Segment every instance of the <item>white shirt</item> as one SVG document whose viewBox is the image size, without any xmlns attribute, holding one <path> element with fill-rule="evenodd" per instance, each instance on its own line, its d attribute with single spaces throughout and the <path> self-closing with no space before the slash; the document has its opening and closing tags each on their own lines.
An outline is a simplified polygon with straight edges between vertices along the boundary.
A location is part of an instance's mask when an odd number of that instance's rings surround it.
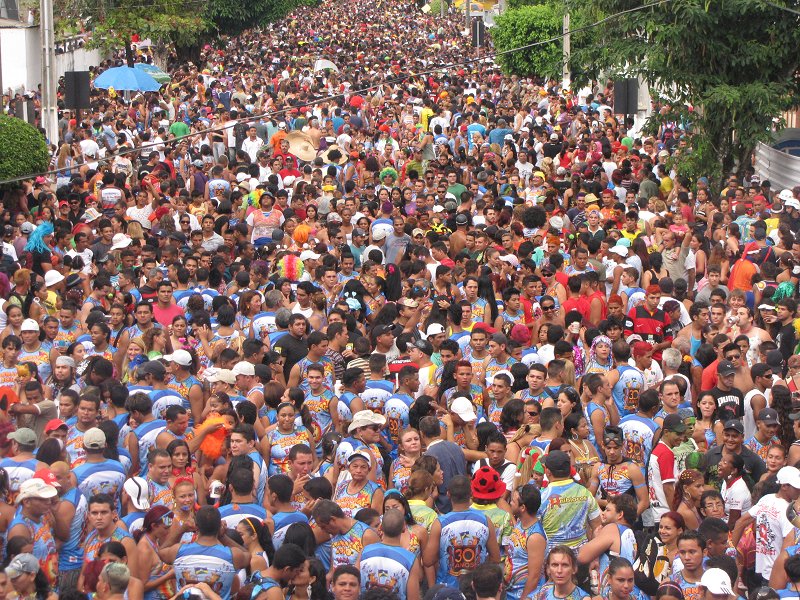
<svg viewBox="0 0 800 600">
<path fill-rule="evenodd" d="M 762 575 L 765 579 L 769 579 L 775 560 L 782 548 L 783 540 L 795 529 L 786 516 L 786 510 L 789 504 L 786 500 L 779 498 L 773 493 L 762 497 L 756 505 L 746 512 L 755 519 L 756 551 L 756 572 Z"/>
<path fill-rule="evenodd" d="M 249 137 L 242 142 L 242 150 L 247 153 L 251 161 L 255 163 L 257 159 L 258 153 L 263 146 L 264 142 L 261 138 L 257 137 L 254 140 Z"/>
<path fill-rule="evenodd" d="M 721 488 L 721 492 L 725 505 L 725 512 L 727 518 L 731 510 L 737 510 L 743 513 L 749 510 L 752 506 L 752 499 L 750 491 L 742 478 L 738 477 L 729 488 L 727 481 L 723 481 Z"/>
<path fill-rule="evenodd" d="M 93 256 L 93 251 L 87 248 L 80 253 L 76 252 L 75 250 L 71 250 L 66 253 L 69 256 L 73 257 L 80 256 L 84 263 L 83 273 L 90 273 Z"/>
</svg>

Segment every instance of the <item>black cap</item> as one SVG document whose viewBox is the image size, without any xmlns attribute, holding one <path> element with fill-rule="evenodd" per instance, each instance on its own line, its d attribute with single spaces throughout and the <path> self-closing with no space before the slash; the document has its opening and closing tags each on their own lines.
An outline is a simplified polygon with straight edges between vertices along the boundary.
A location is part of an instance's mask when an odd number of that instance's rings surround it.
<svg viewBox="0 0 800 600">
<path fill-rule="evenodd" d="M 665 431 L 670 431 L 678 433 L 683 433 L 686 431 L 687 427 L 679 414 L 667 414 L 663 421 L 662 428 Z"/>
<path fill-rule="evenodd" d="M 569 455 L 563 451 L 559 450 L 555 450 L 548 453 L 544 460 L 545 465 L 554 475 L 561 476 L 565 476 L 569 474 L 571 467 Z"/>
<path fill-rule="evenodd" d="M 467 215 L 465 213 L 461 212 L 456 215 L 455 220 L 455 221 L 458 226 L 465 226 L 467 225 L 469 220 Z"/>
<path fill-rule="evenodd" d="M 744 427 L 741 421 L 734 419 L 730 419 L 724 423 L 724 430 L 733 430 L 737 432 L 742 435 L 744 435 Z"/>
<path fill-rule="evenodd" d="M 426 340 L 417 340 L 411 345 L 430 357 L 434 352 L 433 346 Z"/>
<path fill-rule="evenodd" d="M 783 355 L 780 350 L 774 349 L 776 350 L 769 350 L 766 354 L 765 360 L 766 364 L 773 368 L 774 370 L 778 370 L 782 371 L 784 363 L 784 359 Z"/>
<path fill-rule="evenodd" d="M 722 376 L 730 375 L 731 374 L 735 374 L 736 370 L 732 363 L 727 360 L 723 360 L 718 363 L 717 369 L 717 373 Z"/>
<path fill-rule="evenodd" d="M 143 375 L 150 374 L 158 377 L 162 377 L 166 375 L 166 368 L 163 363 L 157 360 L 150 360 L 139 365 L 136 370 L 139 375 Z"/>
</svg>

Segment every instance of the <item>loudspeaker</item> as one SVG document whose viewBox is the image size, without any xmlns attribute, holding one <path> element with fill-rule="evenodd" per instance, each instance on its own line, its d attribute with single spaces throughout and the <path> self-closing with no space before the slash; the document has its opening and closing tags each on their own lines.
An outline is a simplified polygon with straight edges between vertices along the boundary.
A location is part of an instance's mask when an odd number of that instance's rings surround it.
<svg viewBox="0 0 800 600">
<path fill-rule="evenodd" d="M 471 29 L 472 43 L 473 47 L 477 47 L 481 48 L 485 47 L 485 43 L 486 35 L 485 31 L 486 27 L 482 19 L 478 18 L 474 18 L 471 23 Z M 468 2 L 472 0 L 464 0 Z"/>
<path fill-rule="evenodd" d="M 614 86 L 614 113 L 624 115 L 636 114 L 638 111 L 638 80 L 634 78 L 628 78 L 615 81 Z"/>
<path fill-rule="evenodd" d="M 89 91 L 90 75 L 88 71 L 65 71 L 65 96 L 64 103 L 66 109 L 86 109 L 90 108 L 90 100 Z"/>
</svg>

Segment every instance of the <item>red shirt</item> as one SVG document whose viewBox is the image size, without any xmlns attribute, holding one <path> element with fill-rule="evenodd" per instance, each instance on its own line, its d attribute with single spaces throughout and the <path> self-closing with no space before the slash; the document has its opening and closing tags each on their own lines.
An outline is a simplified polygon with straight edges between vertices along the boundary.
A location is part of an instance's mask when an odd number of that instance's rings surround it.
<svg viewBox="0 0 800 600">
<path fill-rule="evenodd" d="M 157 302 L 152 305 L 155 319 L 158 323 L 165 327 L 167 327 L 172 324 L 173 319 L 177 316 L 184 316 L 184 310 L 176 304 L 171 305 L 165 309 L 160 308 Z"/>
</svg>

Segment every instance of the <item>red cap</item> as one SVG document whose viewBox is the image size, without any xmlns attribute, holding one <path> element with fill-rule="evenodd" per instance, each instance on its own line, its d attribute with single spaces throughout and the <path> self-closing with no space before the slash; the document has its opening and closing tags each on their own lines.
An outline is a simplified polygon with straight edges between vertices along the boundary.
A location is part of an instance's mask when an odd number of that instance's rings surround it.
<svg viewBox="0 0 800 600">
<path fill-rule="evenodd" d="M 646 294 L 649 295 L 656 294 L 660 295 L 662 292 L 658 284 L 650 284 L 646 290 Z"/>
<path fill-rule="evenodd" d="M 484 331 L 487 335 L 491 335 L 497 332 L 496 329 L 483 322 L 479 322 L 474 325 L 472 331 Z"/>
<path fill-rule="evenodd" d="M 44 431 L 46 434 L 61 428 L 68 428 L 67 423 L 60 419 L 51 419 L 46 425 Z"/>
<path fill-rule="evenodd" d="M 47 484 L 56 487 L 61 487 L 61 486 L 56 477 L 48 468 L 43 468 L 38 470 L 34 473 L 33 478 L 39 479 L 43 481 Z"/>
</svg>

